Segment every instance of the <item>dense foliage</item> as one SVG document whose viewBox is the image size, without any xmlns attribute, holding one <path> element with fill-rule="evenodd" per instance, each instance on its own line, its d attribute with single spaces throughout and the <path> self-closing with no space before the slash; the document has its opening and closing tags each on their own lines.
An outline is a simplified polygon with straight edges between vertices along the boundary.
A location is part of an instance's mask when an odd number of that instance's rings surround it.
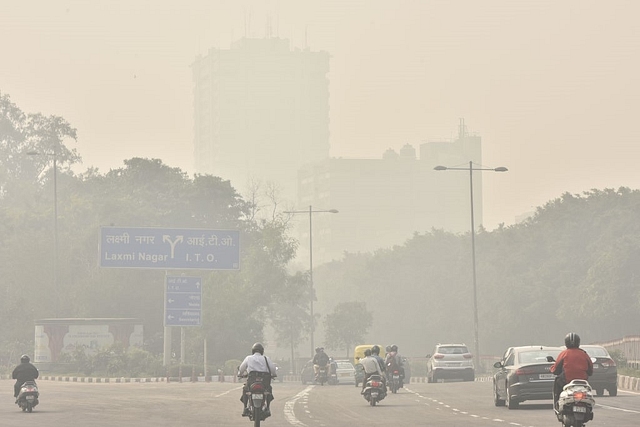
<svg viewBox="0 0 640 427">
<path fill-rule="evenodd" d="M 569 331 L 579 332 L 585 342 L 604 341 L 639 332 L 640 316 L 640 191 L 622 188 L 589 191 L 579 195 L 567 193 L 539 208 L 534 216 L 519 224 L 489 232 L 482 230 L 476 235 L 477 278 L 480 348 L 483 355 L 500 355 L 508 346 L 533 344 L 562 345 L 564 335 Z M 363 300 L 375 314 L 368 341 L 398 344 L 401 353 L 416 356 L 428 354 L 437 342 L 465 342 L 473 349 L 473 292 L 470 236 L 449 234 L 440 230 L 417 234 L 403 245 L 371 254 L 348 254 L 343 260 L 317 268 L 318 310 L 328 312 L 340 301 Z"/>
</svg>

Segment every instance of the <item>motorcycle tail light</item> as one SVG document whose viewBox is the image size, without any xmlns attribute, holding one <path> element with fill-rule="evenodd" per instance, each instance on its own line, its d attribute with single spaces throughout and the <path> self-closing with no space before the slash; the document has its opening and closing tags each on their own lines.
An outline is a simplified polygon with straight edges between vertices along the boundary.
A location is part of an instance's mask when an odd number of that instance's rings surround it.
<svg viewBox="0 0 640 427">
<path fill-rule="evenodd" d="M 258 383 L 255 383 L 251 385 L 251 391 L 256 392 L 261 392 L 263 391 L 263 387 L 262 384 Z"/>
<path fill-rule="evenodd" d="M 582 400 L 587 398 L 587 394 L 585 392 L 579 391 L 577 391 L 573 393 L 573 396 L 575 400 Z"/>
<path fill-rule="evenodd" d="M 371 383 L 372 387 L 380 387 L 381 383 L 377 381 L 374 381 Z"/>
</svg>

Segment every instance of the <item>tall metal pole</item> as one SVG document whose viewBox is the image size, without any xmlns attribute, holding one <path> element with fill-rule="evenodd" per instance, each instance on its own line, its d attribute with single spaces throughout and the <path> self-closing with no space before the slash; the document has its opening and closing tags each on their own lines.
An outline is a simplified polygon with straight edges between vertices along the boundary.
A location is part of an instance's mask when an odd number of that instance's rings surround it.
<svg viewBox="0 0 640 427">
<path fill-rule="evenodd" d="M 53 156 L 54 199 L 54 257 L 53 270 L 54 290 L 55 294 L 54 299 L 55 299 L 54 303 L 55 317 L 59 317 L 59 298 L 57 270 L 58 270 L 58 211 L 57 188 L 57 151 L 54 151 Z"/>
<path fill-rule="evenodd" d="M 311 204 L 309 207 L 309 258 L 310 266 L 309 270 L 310 284 L 310 309 L 311 323 L 310 336 L 311 354 L 311 358 L 313 358 L 315 353 L 314 338 L 315 325 L 314 310 L 314 305 L 315 293 L 313 279 L 313 255 L 312 232 L 312 214 L 313 212 Z"/>
<path fill-rule="evenodd" d="M 471 222 L 472 259 L 473 288 L 474 316 L 474 337 L 475 355 L 478 366 L 480 363 L 480 356 L 478 324 L 478 315 L 477 292 L 476 269 L 475 242 L 474 208 L 473 205 L 474 201 L 473 194 L 473 172 L 472 161 L 469 162 L 470 184 L 470 200 Z"/>
</svg>

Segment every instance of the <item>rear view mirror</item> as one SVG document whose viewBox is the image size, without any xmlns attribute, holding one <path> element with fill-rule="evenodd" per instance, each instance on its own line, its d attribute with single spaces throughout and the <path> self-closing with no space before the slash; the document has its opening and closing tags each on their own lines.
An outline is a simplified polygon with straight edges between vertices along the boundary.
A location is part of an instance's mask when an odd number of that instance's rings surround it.
<svg viewBox="0 0 640 427">
<path fill-rule="evenodd" d="M 495 362 L 493 366 L 495 367 L 493 368 L 502 368 L 502 363 L 500 362 Z"/>
<path fill-rule="evenodd" d="M 547 362 L 555 362 L 555 358 L 554 360 L 553 356 L 547 356 L 546 358 Z"/>
</svg>

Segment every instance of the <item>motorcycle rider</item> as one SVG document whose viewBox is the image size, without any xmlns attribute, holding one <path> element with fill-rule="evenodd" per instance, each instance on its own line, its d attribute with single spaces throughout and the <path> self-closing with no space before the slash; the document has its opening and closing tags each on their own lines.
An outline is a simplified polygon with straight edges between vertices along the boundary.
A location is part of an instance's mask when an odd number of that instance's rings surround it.
<svg viewBox="0 0 640 427">
<path fill-rule="evenodd" d="M 324 348 L 320 347 L 315 348 L 316 353 L 313 359 L 315 378 L 316 382 L 318 379 L 320 367 L 324 367 L 327 371 L 327 375 L 328 373 L 329 356 L 324 352 Z"/>
<path fill-rule="evenodd" d="M 398 353 L 398 348 L 395 344 L 388 347 L 387 354 L 385 360 L 385 366 L 389 366 L 388 373 L 395 370 L 399 370 L 400 382 L 399 387 L 403 388 L 403 381 L 405 376 L 403 363 L 402 358 Z"/>
<path fill-rule="evenodd" d="M 565 338 L 565 343 L 566 349 L 559 354 L 554 364 L 549 370 L 556 375 L 553 392 L 554 407 L 557 411 L 559 396 L 565 385 L 575 379 L 587 380 L 593 373 L 593 364 L 590 357 L 584 350 L 579 348 L 580 344 L 580 338 L 577 333 L 569 332 Z"/>
<path fill-rule="evenodd" d="M 34 365 L 30 363 L 30 359 L 28 355 L 23 354 L 20 359 L 21 363 L 14 369 L 12 374 L 12 378 L 17 380 L 14 386 L 14 396 L 16 399 L 16 405 L 18 402 L 18 398 L 22 384 L 23 384 L 27 381 L 33 381 L 38 378 L 39 374 L 38 369 Z"/>
<path fill-rule="evenodd" d="M 363 394 L 368 380 L 370 376 L 375 374 L 380 375 L 381 378 L 384 378 L 381 369 L 380 365 L 376 358 L 373 357 L 371 349 L 366 349 L 364 353 L 365 357 L 359 360 L 360 364 L 363 368 L 365 374 L 364 377 L 361 394 Z"/>
<path fill-rule="evenodd" d="M 242 416 L 249 416 L 250 410 L 247 406 L 248 400 L 247 393 L 251 384 L 259 377 L 264 385 L 265 391 L 269 392 L 267 399 L 267 408 L 264 412 L 265 417 L 270 416 L 270 403 L 274 398 L 271 385 L 271 379 L 277 377 L 276 368 L 273 362 L 266 356 L 264 356 L 264 346 L 258 342 L 251 347 L 252 354 L 245 357 L 238 369 L 238 378 L 246 374 L 248 375 L 242 391 L 241 401 L 243 402 L 243 409 Z"/>
</svg>

